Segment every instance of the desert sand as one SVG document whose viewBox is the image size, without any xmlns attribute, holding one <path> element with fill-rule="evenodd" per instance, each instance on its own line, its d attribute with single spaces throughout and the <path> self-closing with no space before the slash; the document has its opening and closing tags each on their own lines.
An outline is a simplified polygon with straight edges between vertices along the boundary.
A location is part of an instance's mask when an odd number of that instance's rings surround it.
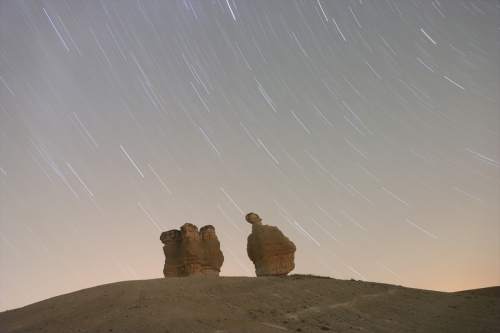
<svg viewBox="0 0 500 333">
<path fill-rule="evenodd" d="M 17 309 L 0 313 L 0 332 L 220 332 L 326 332 L 500 332 L 500 308 L 499 287 L 451 293 L 414 289 L 386 284 L 298 275 L 285 277 L 177 277 L 119 282 L 86 289 L 52 298 Z"/>
</svg>

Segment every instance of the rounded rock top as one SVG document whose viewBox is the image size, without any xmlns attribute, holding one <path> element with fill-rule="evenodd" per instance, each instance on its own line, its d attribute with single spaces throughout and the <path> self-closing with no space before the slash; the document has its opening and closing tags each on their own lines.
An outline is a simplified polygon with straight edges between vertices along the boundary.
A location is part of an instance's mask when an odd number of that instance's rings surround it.
<svg viewBox="0 0 500 333">
<path fill-rule="evenodd" d="M 252 224 L 252 225 L 256 223 L 259 224 L 263 224 L 261 223 L 262 219 L 255 213 L 251 212 L 246 215 L 245 218 L 248 223 Z"/>
</svg>

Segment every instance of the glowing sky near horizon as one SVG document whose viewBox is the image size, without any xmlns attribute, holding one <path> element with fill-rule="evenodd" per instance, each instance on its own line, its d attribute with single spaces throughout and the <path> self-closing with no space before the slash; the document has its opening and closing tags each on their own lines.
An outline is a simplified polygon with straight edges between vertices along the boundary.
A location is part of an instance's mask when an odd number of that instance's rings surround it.
<svg viewBox="0 0 500 333">
<path fill-rule="evenodd" d="M 324 275 L 342 279 L 366 280 L 443 291 L 478 288 L 500 284 L 499 18 L 499 1 L 428 0 L 254 1 L 213 0 L 149 1 L 48 1 L 0 1 L 0 311 L 88 287 L 125 280 L 161 278 L 164 258 L 159 233 L 189 223 L 215 226 L 225 258 L 220 275 L 253 276 L 254 268 L 246 253 L 246 240 L 251 228 L 243 217 L 250 212 L 257 212 L 266 224 L 278 226 L 297 246 L 295 273 Z"/>
</svg>

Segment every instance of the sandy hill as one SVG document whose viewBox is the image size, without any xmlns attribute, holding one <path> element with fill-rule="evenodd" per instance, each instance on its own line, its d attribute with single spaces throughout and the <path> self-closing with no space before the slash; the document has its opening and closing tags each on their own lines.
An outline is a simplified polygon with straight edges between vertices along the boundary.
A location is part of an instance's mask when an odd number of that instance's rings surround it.
<svg viewBox="0 0 500 333">
<path fill-rule="evenodd" d="M 297 275 L 285 277 L 273 277 L 165 278 L 119 282 L 86 289 L 49 299 L 21 308 L 0 313 L 0 332 L 229 332 L 336 332 L 500 332 L 500 308 L 499 287 L 452 293 L 448 293 L 414 289 L 385 284 Z"/>
</svg>

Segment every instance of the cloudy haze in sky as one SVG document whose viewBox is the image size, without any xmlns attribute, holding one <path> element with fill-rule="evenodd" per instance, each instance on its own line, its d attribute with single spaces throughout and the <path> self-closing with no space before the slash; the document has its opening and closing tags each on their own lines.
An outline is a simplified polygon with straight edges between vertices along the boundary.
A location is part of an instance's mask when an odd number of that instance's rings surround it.
<svg viewBox="0 0 500 333">
<path fill-rule="evenodd" d="M 0 1 L 0 190 L 0 310 L 10 309 L 87 287 L 126 280 L 161 278 L 164 259 L 160 233 L 189 223 L 214 226 L 225 257 L 222 276 L 255 276 L 253 265 L 246 253 L 246 239 L 252 229 L 243 217 L 250 212 L 258 213 L 265 224 L 277 226 L 297 245 L 295 272 L 445 291 L 500 285 L 499 146 L 499 1 L 428 0 L 254 1 L 213 0 L 147 1 Z"/>
</svg>

